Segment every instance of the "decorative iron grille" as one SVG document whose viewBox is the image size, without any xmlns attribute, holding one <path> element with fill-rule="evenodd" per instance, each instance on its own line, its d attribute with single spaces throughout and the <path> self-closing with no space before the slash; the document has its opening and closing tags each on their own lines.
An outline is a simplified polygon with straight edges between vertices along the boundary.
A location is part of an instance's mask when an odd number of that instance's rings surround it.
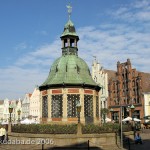
<svg viewBox="0 0 150 150">
<path fill-rule="evenodd" d="M 62 104 L 63 96 L 62 94 L 60 95 L 52 95 L 52 105 L 51 103 L 52 115 L 51 113 L 52 117 L 53 118 L 61 118 L 62 116 L 62 112 L 63 108 Z"/>
<path fill-rule="evenodd" d="M 99 117 L 99 98 L 100 97 L 96 96 L 96 117 Z"/>
<path fill-rule="evenodd" d="M 48 96 L 46 95 L 47 96 L 43 96 L 42 99 L 42 118 L 48 118 Z"/>
<path fill-rule="evenodd" d="M 78 94 L 68 94 L 67 97 L 67 116 L 70 117 L 77 117 L 77 113 L 76 108 L 77 103 L 80 102 L 80 95 Z"/>
<path fill-rule="evenodd" d="M 84 113 L 85 117 L 93 117 L 93 95 L 84 95 Z"/>
</svg>

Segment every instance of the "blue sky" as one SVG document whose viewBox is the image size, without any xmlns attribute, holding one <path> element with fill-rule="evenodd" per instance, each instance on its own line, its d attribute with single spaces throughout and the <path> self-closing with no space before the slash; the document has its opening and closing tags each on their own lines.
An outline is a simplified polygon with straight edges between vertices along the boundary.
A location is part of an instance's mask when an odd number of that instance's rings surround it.
<svg viewBox="0 0 150 150">
<path fill-rule="evenodd" d="M 23 98 L 25 94 L 29 92 L 32 93 L 35 86 L 43 83 L 47 77 L 51 66 L 54 60 L 61 55 L 61 45 L 60 36 L 63 31 L 64 26 L 68 19 L 68 17 L 66 5 L 70 2 L 73 8 L 71 19 L 75 25 L 77 33 L 80 39 L 78 43 L 79 52 L 79 56 L 85 60 L 91 69 L 93 57 L 91 56 L 96 55 L 98 60 L 102 65 L 106 69 L 116 70 L 116 65 L 117 61 L 124 62 L 129 58 L 130 58 L 133 68 L 135 68 L 139 71 L 146 72 L 150 72 L 150 63 L 149 59 L 150 55 L 150 0 L 79 0 L 4 0 L 0 0 L 0 16 L 1 20 L 0 27 L 0 52 L 1 50 L 0 59 L 0 99 L 8 98 L 13 99 Z"/>
</svg>

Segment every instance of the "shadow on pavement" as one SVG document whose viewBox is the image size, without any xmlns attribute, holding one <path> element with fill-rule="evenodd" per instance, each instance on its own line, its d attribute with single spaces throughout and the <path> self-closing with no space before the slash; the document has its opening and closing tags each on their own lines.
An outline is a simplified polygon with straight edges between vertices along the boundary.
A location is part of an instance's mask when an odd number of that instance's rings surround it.
<svg viewBox="0 0 150 150">
<path fill-rule="evenodd" d="M 88 147 L 88 142 L 83 142 L 83 143 L 66 146 L 58 147 L 51 147 L 46 149 L 49 150 L 79 150 L 77 149 L 86 150 L 103 150 L 101 148 L 97 147 L 90 147 L 92 146 Z"/>
</svg>

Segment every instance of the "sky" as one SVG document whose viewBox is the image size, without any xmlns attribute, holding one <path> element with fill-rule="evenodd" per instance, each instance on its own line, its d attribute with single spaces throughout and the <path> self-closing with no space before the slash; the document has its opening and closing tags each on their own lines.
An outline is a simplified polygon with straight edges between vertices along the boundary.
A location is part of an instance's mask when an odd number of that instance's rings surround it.
<svg viewBox="0 0 150 150">
<path fill-rule="evenodd" d="M 64 26 L 68 20 L 68 15 L 66 6 L 70 2 L 72 6 L 72 10 L 71 19 L 75 26 L 78 35 L 80 39 L 78 43 L 79 57 L 83 58 L 87 63 L 90 69 L 95 55 L 98 61 L 105 69 L 116 70 L 116 65 L 117 61 L 124 62 L 129 58 L 132 64 L 132 68 L 136 68 L 138 71 L 150 73 L 150 0 L 0 0 L 0 52 L 0 100 L 7 98 L 10 99 L 15 99 L 24 98 L 26 93 L 32 93 L 36 85 L 40 85 L 45 81 L 49 73 L 51 66 L 55 59 L 61 56 L 61 43 L 60 36 L 63 32 Z"/>
</svg>

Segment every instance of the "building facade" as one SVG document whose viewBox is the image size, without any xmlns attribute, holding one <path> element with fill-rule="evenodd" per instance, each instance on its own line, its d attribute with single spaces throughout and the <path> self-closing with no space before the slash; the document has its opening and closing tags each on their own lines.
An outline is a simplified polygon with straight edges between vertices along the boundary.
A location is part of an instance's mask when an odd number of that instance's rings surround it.
<svg viewBox="0 0 150 150">
<path fill-rule="evenodd" d="M 29 117 L 30 109 L 30 98 L 32 94 L 28 93 L 29 94 L 25 94 L 25 96 L 22 102 L 22 118 L 25 119 L 23 118 L 28 118 Z"/>
<path fill-rule="evenodd" d="M 33 92 L 30 98 L 30 103 L 29 107 L 30 105 L 29 110 L 30 114 L 29 112 L 29 117 L 30 117 L 35 120 L 38 121 L 39 121 L 40 117 L 40 92 L 38 87 L 36 87 Z"/>
<path fill-rule="evenodd" d="M 17 123 L 18 121 L 22 119 L 22 103 L 21 99 L 17 100 L 9 100 L 9 105 L 7 105 L 8 115 L 9 113 L 9 117 L 10 119 L 9 108 L 10 107 L 14 108 L 13 109 L 13 111 L 11 115 L 11 119 L 12 123 Z M 20 115 L 18 115 L 18 111 L 20 110 L 21 111 Z"/>
<path fill-rule="evenodd" d="M 150 92 L 145 92 L 143 93 L 144 97 L 144 116 L 149 116 L 150 118 Z"/>
<path fill-rule="evenodd" d="M 101 101 L 100 106 L 101 104 L 101 108 L 107 108 L 108 91 L 108 76 L 104 69 L 103 68 L 97 60 L 96 59 L 93 61 L 92 68 L 92 77 L 97 84 L 101 87 L 101 89 L 99 93 L 99 98 Z"/>
<path fill-rule="evenodd" d="M 9 99 L 5 98 L 7 99 L 4 99 L 3 106 L 3 121 L 4 123 L 8 123 L 9 121 L 9 116 L 10 118 L 9 111 Z"/>
<path fill-rule="evenodd" d="M 127 62 L 123 63 L 117 62 L 117 72 L 115 72 L 115 76 L 114 77 L 109 79 L 109 83 L 108 87 L 109 93 L 109 106 L 110 110 L 112 107 L 113 112 L 111 114 L 111 118 L 116 121 L 119 121 L 121 116 L 120 112 L 122 106 L 122 118 L 124 118 L 128 116 L 132 116 L 131 112 L 128 108 L 133 104 L 135 107 L 134 113 L 134 117 L 139 118 L 139 119 L 143 118 L 144 114 L 143 106 L 144 104 L 143 100 L 144 100 L 142 92 L 143 92 L 142 83 L 144 84 L 142 81 L 142 74 L 134 69 L 132 69 L 131 63 L 129 59 L 127 59 Z"/>
</svg>

